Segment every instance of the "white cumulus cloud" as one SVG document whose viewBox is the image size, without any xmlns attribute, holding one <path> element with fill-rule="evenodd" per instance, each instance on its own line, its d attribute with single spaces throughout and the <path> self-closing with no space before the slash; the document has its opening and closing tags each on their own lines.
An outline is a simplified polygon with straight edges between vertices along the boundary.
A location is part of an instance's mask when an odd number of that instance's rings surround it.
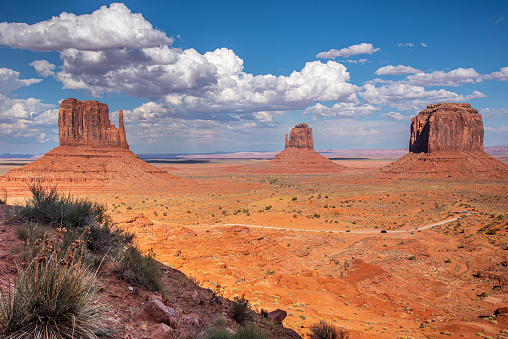
<svg viewBox="0 0 508 339">
<path fill-rule="evenodd" d="M 479 111 L 481 115 L 482 114 L 483 117 L 488 119 L 493 118 L 498 118 L 503 116 L 508 115 L 508 109 L 504 108 L 481 108 Z"/>
<path fill-rule="evenodd" d="M 11 69 L 5 68 L 0 67 L 0 94 L 8 94 L 12 91 L 24 86 L 28 86 L 42 81 L 42 79 L 19 79 L 20 73 Z"/>
<path fill-rule="evenodd" d="M 380 75 L 403 75 L 417 73 L 421 73 L 421 71 L 410 66 L 406 66 L 402 65 L 395 66 L 389 65 L 390 66 L 385 66 L 380 68 L 376 70 L 375 74 Z"/>
<path fill-rule="evenodd" d="M 374 48 L 372 43 L 362 43 L 361 44 L 353 45 L 346 48 L 343 48 L 339 50 L 335 49 L 331 49 L 326 52 L 321 52 L 315 57 L 320 58 L 333 59 L 339 57 L 349 58 L 350 56 L 362 54 L 369 54 L 371 55 L 375 52 L 379 51 L 381 48 Z"/>
<path fill-rule="evenodd" d="M 387 112 L 389 113 L 380 114 L 383 116 L 389 119 L 389 120 L 398 121 L 402 121 L 411 120 L 411 116 L 402 115 L 401 113 L 397 112 Z"/>
<path fill-rule="evenodd" d="M 155 48 L 134 50 L 130 49 L 101 51 L 82 51 L 74 49 L 68 49 L 61 53 L 63 61 L 62 71 L 57 74 L 57 79 L 63 83 L 64 88 L 86 90 L 97 96 L 107 93 L 116 93 L 123 92 L 130 96 L 159 100 L 165 108 L 166 114 L 190 114 L 198 112 L 215 113 L 246 113 L 264 111 L 278 111 L 292 109 L 303 109 L 309 105 L 319 101 L 339 101 L 350 102 L 356 99 L 356 87 L 349 83 L 349 74 L 345 66 L 334 61 L 322 62 L 308 62 L 302 70 L 292 72 L 289 76 L 255 75 L 243 72 L 243 61 L 231 50 L 224 48 L 202 54 L 193 49 L 183 50 L 163 46 Z"/>
<path fill-rule="evenodd" d="M 504 81 L 508 81 L 508 67 L 501 67 L 500 71 L 496 72 L 493 72 L 485 76 L 486 79 L 493 80 Z"/>
<path fill-rule="evenodd" d="M 53 71 L 56 67 L 55 65 L 50 63 L 46 60 L 36 60 L 29 64 L 34 68 L 39 76 L 47 77 L 55 75 L 54 71 Z"/>
<path fill-rule="evenodd" d="M 431 73 L 423 73 L 423 72 L 407 76 L 407 82 L 413 85 L 422 86 L 426 87 L 429 86 L 458 86 L 465 83 L 472 83 L 476 82 L 481 81 L 481 75 L 472 68 L 459 68 L 448 72 L 440 71 L 435 71 Z"/>
<path fill-rule="evenodd" d="M 401 82 L 397 82 L 377 87 L 373 84 L 368 83 L 363 86 L 363 92 L 358 93 L 364 100 L 368 104 L 394 107 L 400 110 L 418 110 L 428 104 L 443 102 L 459 102 L 468 101 L 475 98 L 483 98 L 487 96 L 479 91 L 473 91 L 472 94 L 465 96 L 449 91 L 443 89 L 427 91 L 423 86 L 417 86 Z"/>
<path fill-rule="evenodd" d="M 140 13 L 133 13 L 122 3 L 113 3 L 108 7 L 104 6 L 90 14 L 77 15 L 70 13 L 63 12 L 58 17 L 54 17 L 49 20 L 29 25 L 25 23 L 10 23 L 4 22 L 0 23 L 0 44 L 14 48 L 28 49 L 34 51 L 62 51 L 67 48 L 72 48 L 86 50 L 97 50 L 115 48 L 136 48 L 153 47 L 161 45 L 172 45 L 173 39 L 166 36 L 164 32 L 153 28 L 152 24 L 144 19 Z"/>
<path fill-rule="evenodd" d="M 349 118 L 356 118 L 360 116 L 365 116 L 372 115 L 375 111 L 381 109 L 368 104 L 346 103 L 337 103 L 330 107 L 325 106 L 319 103 L 305 109 L 303 114 L 313 114 L 314 116 L 321 117 Z"/>
</svg>

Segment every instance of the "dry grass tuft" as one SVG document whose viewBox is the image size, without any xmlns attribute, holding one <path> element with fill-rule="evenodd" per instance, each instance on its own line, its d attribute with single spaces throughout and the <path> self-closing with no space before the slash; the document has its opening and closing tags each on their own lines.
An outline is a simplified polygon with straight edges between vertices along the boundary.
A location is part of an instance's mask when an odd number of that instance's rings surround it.
<svg viewBox="0 0 508 339">
<path fill-rule="evenodd" d="M 42 239 L 37 241 L 35 245 L 39 247 L 39 251 L 29 263 L 27 268 L 21 271 L 16 279 L 5 286 L 0 291 L 0 333 L 10 338 L 96 338 L 95 334 L 99 329 L 102 308 L 97 298 L 97 280 L 94 272 L 82 264 L 82 258 L 85 240 L 79 238 L 65 251 L 61 251 L 60 245 L 66 231 L 66 228 L 58 228 L 55 237 L 50 237 L 47 232 Z"/>
</svg>

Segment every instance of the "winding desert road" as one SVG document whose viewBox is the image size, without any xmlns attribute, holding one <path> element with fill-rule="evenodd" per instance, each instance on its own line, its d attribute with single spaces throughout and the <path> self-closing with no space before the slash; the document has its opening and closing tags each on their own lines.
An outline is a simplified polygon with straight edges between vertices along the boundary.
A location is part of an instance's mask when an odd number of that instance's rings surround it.
<svg viewBox="0 0 508 339">
<path fill-rule="evenodd" d="M 277 227 L 266 226 L 243 224 L 226 224 L 204 225 L 191 225 L 185 226 L 191 228 L 202 228 L 206 227 L 208 228 L 226 226 L 242 226 L 252 228 L 258 228 L 278 230 L 309 232 L 339 233 L 348 233 L 371 234 L 386 234 L 401 233 L 405 233 L 428 229 L 437 226 L 452 222 L 461 218 L 459 217 L 454 218 L 442 221 L 432 224 L 417 228 L 404 230 L 386 231 L 386 233 L 382 233 L 378 230 L 349 231 L 318 230 L 300 229 Z"/>
</svg>

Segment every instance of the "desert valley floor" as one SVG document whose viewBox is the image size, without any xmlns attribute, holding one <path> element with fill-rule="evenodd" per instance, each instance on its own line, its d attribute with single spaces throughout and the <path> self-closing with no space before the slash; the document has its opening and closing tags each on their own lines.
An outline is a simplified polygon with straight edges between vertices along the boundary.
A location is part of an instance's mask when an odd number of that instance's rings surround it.
<svg viewBox="0 0 508 339">
<path fill-rule="evenodd" d="M 349 169 L 341 173 L 283 174 L 269 171 L 263 165 L 266 160 L 224 160 L 160 161 L 154 164 L 180 179 L 165 187 L 155 188 L 103 187 L 92 190 L 69 183 L 62 190 L 105 203 L 118 226 L 134 232 L 140 249 L 155 251 L 157 260 L 193 277 L 205 287 L 222 290 L 225 297 L 244 296 L 258 309 L 283 309 L 289 313 L 283 324 L 304 335 L 309 325 L 323 319 L 352 330 L 353 338 L 443 338 L 451 335 L 468 338 L 480 336 L 496 338 L 508 337 L 500 332 L 508 327 L 508 316 L 493 318 L 494 310 L 508 306 L 508 179 L 380 179 L 377 169 L 396 159 L 376 158 L 334 160 Z M 21 203 L 28 192 L 25 188 L 9 189 L 9 204 Z M 0 165 L 0 175 L 22 163 L 10 161 Z"/>
</svg>

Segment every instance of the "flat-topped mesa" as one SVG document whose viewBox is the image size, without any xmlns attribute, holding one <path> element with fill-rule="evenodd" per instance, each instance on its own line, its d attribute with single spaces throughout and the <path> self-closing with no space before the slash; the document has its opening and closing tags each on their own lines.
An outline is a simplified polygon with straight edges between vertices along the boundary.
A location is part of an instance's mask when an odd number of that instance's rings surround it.
<svg viewBox="0 0 508 339">
<path fill-rule="evenodd" d="M 123 111 L 120 109 L 119 128 L 110 122 L 108 105 L 95 101 L 88 100 L 84 101 L 80 101 L 73 98 L 69 98 L 62 101 L 59 112 L 59 133 L 60 145 L 77 146 L 83 145 L 97 147 L 110 147 L 130 149 L 126 139 L 126 135 L 123 123 Z"/>
<path fill-rule="evenodd" d="M 484 129 L 481 115 L 467 103 L 442 103 L 430 105 L 413 118 L 411 124 L 410 152 L 396 161 L 380 169 L 381 178 L 411 178 L 415 177 L 430 178 L 446 178 L 450 177 L 457 178 L 503 178 L 508 176 L 508 165 L 492 157 L 484 152 L 483 145 Z"/>
<path fill-rule="evenodd" d="M 302 123 L 297 125 L 291 130 L 289 140 L 287 134 L 286 135 L 285 145 L 285 149 L 289 148 L 289 147 L 314 149 L 313 140 L 312 128 L 309 128 L 307 123 Z"/>
<path fill-rule="evenodd" d="M 411 125 L 411 136 L 409 144 L 409 151 L 415 153 L 430 153 L 438 151 L 483 151 L 483 142 L 484 132 L 482 118 L 476 109 L 472 108 L 469 103 L 439 103 L 430 105 L 415 117 L 412 118 Z"/>
</svg>

